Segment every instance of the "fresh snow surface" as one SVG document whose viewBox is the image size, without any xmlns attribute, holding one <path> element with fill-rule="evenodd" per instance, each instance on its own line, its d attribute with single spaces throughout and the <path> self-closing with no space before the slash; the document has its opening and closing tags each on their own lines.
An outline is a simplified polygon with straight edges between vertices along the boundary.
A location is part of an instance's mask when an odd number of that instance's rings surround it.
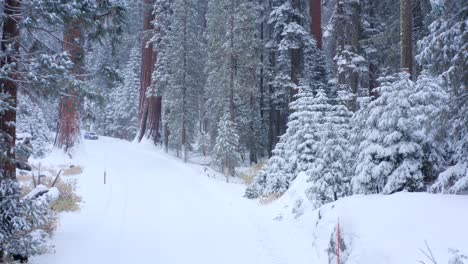
<svg viewBox="0 0 468 264">
<path fill-rule="evenodd" d="M 307 183 L 305 177 L 298 177 L 291 187 L 270 209 L 278 212 L 282 222 L 293 224 L 296 228 L 301 226 L 304 233 L 310 234 L 310 242 L 313 246 L 314 254 L 309 263 L 328 264 L 328 255 L 326 251 L 332 237 L 336 241 L 335 229 L 340 222 L 341 236 L 347 245 L 347 250 L 342 257 L 346 264 L 413 264 L 421 262 L 432 263 L 421 250 L 428 253 L 426 242 L 439 264 L 448 264 L 451 256 L 450 249 L 459 250 L 461 254 L 468 256 L 468 196 L 445 195 L 424 193 L 411 193 L 403 192 L 390 195 L 358 195 L 345 198 L 333 203 L 325 205 L 313 211 L 313 205 L 306 200 L 304 187 Z"/>
<path fill-rule="evenodd" d="M 74 155 L 73 161 L 56 153 L 47 159 L 50 164 L 72 164 L 84 166 L 84 173 L 78 177 L 80 187 L 79 192 L 85 202 L 79 212 L 62 214 L 61 223 L 54 237 L 55 252 L 34 258 L 32 263 L 39 264 L 116 264 L 144 263 L 167 264 L 328 264 L 327 246 L 339 218 L 344 239 L 350 241 L 348 264 L 408 264 L 423 260 L 428 263 L 419 249 L 424 249 L 426 240 L 440 264 L 448 263 L 448 248 L 460 249 L 461 253 L 468 254 L 468 196 L 459 196 L 401 193 L 388 196 L 356 196 L 347 198 L 316 210 L 307 202 L 303 201 L 301 206 L 292 206 L 305 197 L 300 186 L 294 186 L 279 200 L 267 206 L 242 198 L 245 188 L 242 184 L 225 183 L 222 177 L 212 177 L 212 171 L 198 165 L 184 164 L 178 159 L 167 155 L 150 144 L 138 144 L 102 137 L 97 141 L 85 141 Z M 104 170 L 107 176 L 107 184 L 104 186 Z"/>
<path fill-rule="evenodd" d="M 138 144 L 102 137 L 96 141 L 85 141 L 75 155 L 75 163 L 84 167 L 84 173 L 78 177 L 80 187 L 79 192 L 85 202 L 79 212 L 63 214 L 54 239 L 55 252 L 34 258 L 32 263 L 41 264 L 97 264 L 114 263 L 201 264 L 262 264 L 310 263 L 311 254 L 310 234 L 302 234 L 298 236 L 285 228 L 281 230 L 276 227 L 279 223 L 275 222 L 271 217 L 259 208 L 257 202 L 243 198 L 244 186 L 239 184 L 228 184 L 221 180 L 206 176 L 203 166 L 183 164 L 179 159 L 167 155 L 150 144 Z M 67 159 L 54 155 L 49 163 L 64 164 Z M 104 170 L 107 176 L 107 184 L 104 185 Z"/>
</svg>

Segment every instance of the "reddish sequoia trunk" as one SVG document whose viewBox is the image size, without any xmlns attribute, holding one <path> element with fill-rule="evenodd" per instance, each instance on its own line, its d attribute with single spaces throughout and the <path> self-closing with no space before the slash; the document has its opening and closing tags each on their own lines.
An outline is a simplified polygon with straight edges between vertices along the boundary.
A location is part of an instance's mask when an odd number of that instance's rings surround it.
<svg viewBox="0 0 468 264">
<path fill-rule="evenodd" d="M 64 149 L 66 152 L 73 146 L 79 138 L 80 130 L 80 115 L 79 117 L 80 100 L 76 93 L 71 90 L 68 95 L 64 96 L 61 100 L 59 106 L 59 124 L 56 141 L 55 143 L 56 147 Z M 82 47 L 83 43 L 83 36 L 81 26 L 81 21 L 77 19 L 66 24 L 64 32 L 64 42 L 63 49 L 69 54 L 70 58 L 74 65 L 72 71 L 77 79 L 82 79 L 83 70 L 82 65 L 84 56 Z"/>
<path fill-rule="evenodd" d="M 310 31 L 317 43 L 317 47 L 322 50 L 322 38 L 321 17 L 321 0 L 310 0 L 309 6 L 309 10 L 311 19 L 310 27 Z"/>
<path fill-rule="evenodd" d="M 140 93 L 140 102 L 139 111 L 140 129 L 138 139 L 140 142 L 145 135 L 149 138 L 151 138 L 156 142 L 160 142 L 160 126 L 161 120 L 162 98 L 155 95 L 147 96 L 148 88 L 149 88 L 156 83 L 152 83 L 152 75 L 157 58 L 157 54 L 152 45 L 147 43 L 149 41 L 151 32 L 154 28 L 152 22 L 155 17 L 153 13 L 154 0 L 143 0 L 144 6 L 144 26 L 141 70 Z"/>
<path fill-rule="evenodd" d="M 7 155 L 6 160 L 0 160 L 0 164 L 3 168 L 4 176 L 12 179 L 16 179 L 16 166 L 14 162 L 15 158 L 14 148 L 16 141 L 16 130 L 15 126 L 16 120 L 17 92 L 17 85 L 14 81 L 18 77 L 16 73 L 17 65 L 17 57 L 19 53 L 19 44 L 18 39 L 19 35 L 18 24 L 20 20 L 21 4 L 18 0 L 6 0 L 4 9 L 5 17 L 4 16 L 3 33 L 1 47 L 2 52 L 6 51 L 8 46 L 12 44 L 13 52 L 4 57 L 0 64 L 1 68 L 8 64 L 16 64 L 12 69 L 13 72 L 8 75 L 9 79 L 5 79 L 1 80 L 0 85 L 3 85 L 2 92 L 8 95 L 9 104 L 10 108 L 5 111 L 0 117 L 0 131 L 5 137 L 4 142 Z"/>
</svg>

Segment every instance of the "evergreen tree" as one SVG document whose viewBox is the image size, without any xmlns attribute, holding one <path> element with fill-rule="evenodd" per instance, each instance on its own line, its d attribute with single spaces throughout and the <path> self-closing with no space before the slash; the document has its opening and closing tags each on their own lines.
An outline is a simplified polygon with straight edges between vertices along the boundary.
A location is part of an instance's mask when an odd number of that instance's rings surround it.
<svg viewBox="0 0 468 264">
<path fill-rule="evenodd" d="M 226 177 L 235 175 L 235 167 L 240 164 L 239 142 L 239 138 L 235 125 L 231 120 L 230 114 L 225 113 L 222 118 L 219 122 L 218 127 L 218 135 L 216 139 L 216 143 L 213 149 L 214 160 L 218 166 L 222 168 L 222 170 L 226 175 Z"/>
<path fill-rule="evenodd" d="M 48 152 L 50 148 L 52 131 L 50 129 L 46 121 L 44 113 L 42 109 L 43 105 L 33 101 L 28 95 L 24 95 L 20 93 L 19 95 L 18 110 L 17 108 L 18 113 L 17 130 L 17 134 L 25 134 L 31 137 L 32 149 L 32 155 L 35 157 L 43 157 Z"/>
<path fill-rule="evenodd" d="M 122 85 L 119 86 L 112 92 L 111 97 L 112 102 L 109 116 L 112 120 L 112 124 L 108 128 L 108 133 L 115 137 L 131 140 L 135 138 L 138 128 L 138 98 L 140 86 L 139 72 L 140 68 L 140 48 L 134 47 L 131 51 L 127 67 L 123 74 L 124 81 Z"/>
<path fill-rule="evenodd" d="M 441 173 L 438 180 L 429 190 L 434 192 L 457 193 L 465 193 L 468 189 L 467 159 L 468 153 L 468 118 L 466 114 L 468 110 L 468 90 L 466 85 L 468 81 L 465 72 L 468 65 L 467 38 L 466 30 L 467 26 L 468 8 L 463 1 L 451 0 L 452 1 L 439 2 L 433 9 L 432 15 L 437 18 L 429 26 L 429 34 L 417 43 L 419 52 L 416 58 L 423 68 L 428 70 L 428 74 L 432 76 L 440 76 L 442 80 L 442 86 L 448 96 L 443 107 L 439 108 L 437 118 L 440 122 L 434 124 L 434 130 L 439 130 L 439 140 L 446 143 L 445 149 L 448 155 L 448 163 L 445 171 Z"/>
<path fill-rule="evenodd" d="M 293 111 L 289 118 L 287 131 L 281 138 L 270 159 L 265 169 L 255 179 L 252 185 L 247 189 L 246 194 L 248 198 L 255 198 L 261 196 L 266 196 L 284 193 L 295 179 L 299 173 L 304 172 L 308 174 L 312 182 L 317 182 L 322 169 L 327 166 L 325 158 L 321 149 L 327 138 L 328 121 L 333 107 L 329 104 L 327 96 L 324 90 L 318 90 L 317 94 L 315 97 L 308 87 L 303 87 L 290 106 Z"/>
<path fill-rule="evenodd" d="M 20 187 L 17 181 L 5 178 L 0 171 L 0 261 L 3 262 L 12 255 L 18 255 L 26 258 L 35 255 L 45 253 L 47 249 L 46 242 L 47 234 L 41 229 L 49 222 L 52 217 L 47 199 L 37 199 L 31 200 L 20 198 Z"/>
<path fill-rule="evenodd" d="M 363 133 L 364 138 L 359 147 L 359 155 L 353 182 L 353 189 L 355 193 L 378 193 L 382 192 L 388 194 L 404 190 L 411 191 L 419 191 L 423 189 L 425 176 L 423 170 L 425 158 L 424 125 L 415 113 L 415 108 L 420 107 L 419 103 L 410 97 L 417 91 L 415 83 L 410 80 L 408 74 L 401 73 L 395 76 L 382 78 L 382 84 L 378 91 L 381 96 L 368 105 L 368 115 L 366 119 L 366 127 Z"/>
<path fill-rule="evenodd" d="M 208 51 L 208 58 L 205 71 L 207 78 L 207 83 L 205 92 L 206 100 L 206 106 L 210 106 L 211 111 L 207 111 L 208 131 L 213 141 L 217 135 L 217 129 L 216 125 L 219 121 L 225 105 L 228 101 L 230 113 L 238 127 L 242 152 L 249 152 L 250 162 L 258 162 L 258 156 L 263 155 L 264 151 L 260 104 L 260 96 L 257 84 L 257 74 L 260 63 L 258 53 L 259 44 L 257 37 L 256 19 L 257 15 L 257 4 L 251 1 L 242 0 L 228 1 L 213 1 L 208 1 L 206 35 Z"/>
<path fill-rule="evenodd" d="M 191 148 L 197 132 L 196 127 L 198 115 L 199 97 L 203 88 L 204 83 L 203 70 L 203 54 L 204 49 L 203 36 L 203 10 L 194 0 L 175 0 L 171 7 L 173 13 L 170 24 L 173 29 L 167 33 L 168 45 L 164 55 L 171 59 L 163 62 L 169 62 L 169 74 L 166 75 L 168 79 L 167 81 L 170 85 L 170 89 L 165 90 L 164 95 L 164 104 L 167 109 L 164 114 L 163 121 L 168 126 L 168 132 L 169 146 L 181 152 L 184 161 L 188 160 L 188 152 Z M 160 65 L 158 69 L 163 70 Z"/>
<path fill-rule="evenodd" d="M 417 121 L 424 126 L 423 127 L 425 136 L 423 141 L 421 142 L 424 148 L 424 154 L 423 175 L 424 173 L 426 183 L 433 182 L 442 170 L 446 162 L 447 152 L 448 147 L 444 142 L 445 135 L 442 135 L 440 129 L 442 120 L 439 118 L 441 111 L 447 103 L 448 97 L 447 93 L 442 88 L 440 78 L 431 77 L 427 72 L 422 72 L 416 82 L 416 89 L 410 98 L 414 106 L 412 108 L 412 114 Z"/>
<path fill-rule="evenodd" d="M 310 200 L 314 202 L 316 206 L 331 202 L 350 194 L 351 168 L 351 154 L 349 138 L 350 130 L 350 120 L 351 114 L 345 105 L 344 100 L 340 100 L 337 104 L 326 108 L 324 126 L 315 133 L 324 133 L 320 139 L 317 152 L 315 166 L 310 170 L 307 173 L 310 178 L 311 186 L 307 191 Z"/>
<path fill-rule="evenodd" d="M 269 104 L 270 112 L 269 116 L 270 120 L 270 141 L 270 145 L 274 145 L 276 141 L 286 130 L 287 117 L 290 113 L 289 105 L 293 100 L 298 91 L 298 87 L 302 85 L 311 89 L 327 89 L 326 83 L 328 73 L 323 55 L 316 45 L 315 41 L 307 30 L 308 24 L 305 16 L 301 10 L 301 6 L 300 1 L 283 0 L 281 1 L 275 1 L 268 22 L 271 33 L 270 39 L 266 45 L 270 53 L 271 63 L 272 64 L 269 70 Z"/>
<path fill-rule="evenodd" d="M 362 2 L 345 0 L 338 0 L 336 5 L 335 18 L 336 44 L 336 54 L 334 58 L 337 70 L 337 82 L 340 90 L 348 91 L 351 97 L 348 103 L 351 110 L 354 112 L 358 110 L 357 98 L 361 95 L 363 89 L 367 88 L 365 80 L 368 75 L 368 63 L 362 53 L 359 40 L 360 41 L 362 37 L 361 24 L 361 16 Z"/>
</svg>

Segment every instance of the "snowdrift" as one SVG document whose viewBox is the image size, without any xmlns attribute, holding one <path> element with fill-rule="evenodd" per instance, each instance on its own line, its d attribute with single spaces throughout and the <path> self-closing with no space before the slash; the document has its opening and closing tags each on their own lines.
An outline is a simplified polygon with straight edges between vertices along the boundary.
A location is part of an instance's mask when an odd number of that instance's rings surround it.
<svg viewBox="0 0 468 264">
<path fill-rule="evenodd" d="M 332 253 L 328 253 L 331 239 L 335 244 L 337 239 L 336 231 L 337 223 L 340 223 L 341 235 L 345 248 L 341 254 L 342 263 L 351 264 L 393 264 L 418 263 L 422 261 L 426 263 L 432 263 L 422 251 L 428 252 L 427 244 L 438 264 L 449 263 L 456 254 L 452 250 L 459 250 L 461 254 L 468 255 L 468 196 L 442 195 L 423 193 L 398 193 L 391 195 L 352 196 L 313 210 L 313 205 L 302 196 L 301 183 L 293 186 L 283 197 L 272 206 L 282 211 L 281 221 L 292 221 L 296 227 L 302 228 L 310 234 L 313 247 L 316 253 L 310 263 L 322 264 L 329 263 L 329 259 L 334 260 L 330 263 L 337 263 L 335 259 L 336 249 Z"/>
</svg>

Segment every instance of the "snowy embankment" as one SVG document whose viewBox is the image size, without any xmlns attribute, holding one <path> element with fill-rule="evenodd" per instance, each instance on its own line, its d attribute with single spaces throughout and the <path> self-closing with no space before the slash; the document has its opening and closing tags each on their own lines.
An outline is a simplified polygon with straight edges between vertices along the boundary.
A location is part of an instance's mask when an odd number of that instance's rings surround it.
<svg viewBox="0 0 468 264">
<path fill-rule="evenodd" d="M 336 227 L 339 221 L 342 240 L 346 248 L 341 254 L 342 263 L 351 264 L 386 264 L 425 263 L 433 263 L 424 255 L 432 253 L 438 264 L 445 264 L 456 255 L 451 250 L 459 250 L 461 254 L 468 255 L 468 229 L 466 225 L 468 221 L 468 196 L 440 195 L 425 193 L 398 193 L 391 195 L 352 196 L 324 206 L 316 210 L 304 198 L 299 179 L 283 197 L 272 205 L 272 210 L 281 211 L 281 221 L 289 223 L 293 222 L 295 226 L 302 226 L 305 233 L 310 233 L 310 242 L 313 246 L 316 253 L 312 258 L 310 263 L 327 264 L 330 256 L 327 251 L 330 245 L 330 240 L 337 241 Z M 335 258 L 335 250 L 331 256 Z M 468 263 L 466 259 L 460 263 Z"/>
<path fill-rule="evenodd" d="M 267 205 L 243 198 L 244 185 L 224 182 L 224 177 L 213 177 L 213 171 L 201 166 L 182 163 L 179 159 L 169 156 L 152 146 L 145 144 L 136 144 L 108 138 L 102 138 L 97 141 L 85 141 L 74 157 L 74 162 L 84 168 L 83 174 L 79 176 L 79 193 L 85 201 L 80 212 L 62 214 L 61 223 L 54 238 L 55 252 L 35 258 L 32 263 L 41 264 L 108 263 L 209 264 L 213 263 L 236 264 L 328 264 L 327 248 L 338 219 L 341 223 L 344 239 L 351 242 L 348 247 L 350 255 L 348 263 L 371 264 L 387 264 L 416 263 L 424 258 L 418 248 L 424 248 L 427 240 L 440 264 L 447 263 L 448 248 L 457 248 L 466 254 L 468 250 L 468 229 L 464 228 L 468 222 L 468 197 L 421 194 L 398 194 L 390 196 L 361 196 L 351 197 L 314 211 L 306 202 L 294 207 L 296 212 L 292 215 L 289 205 L 295 204 L 300 192 L 295 186 L 279 200 Z M 63 162 L 57 157 L 49 161 Z M 104 171 L 107 175 L 104 185 Z M 278 217 L 280 211 L 284 216 Z"/>
</svg>

